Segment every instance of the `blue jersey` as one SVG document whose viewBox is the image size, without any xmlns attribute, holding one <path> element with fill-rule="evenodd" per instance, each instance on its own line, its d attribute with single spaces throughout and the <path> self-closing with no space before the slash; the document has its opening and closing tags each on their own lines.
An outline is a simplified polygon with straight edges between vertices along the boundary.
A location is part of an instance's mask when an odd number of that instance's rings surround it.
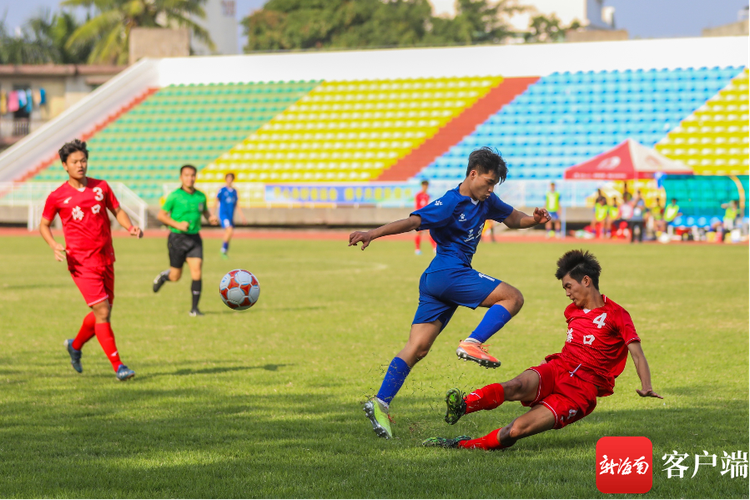
<svg viewBox="0 0 750 500">
<path fill-rule="evenodd" d="M 219 202 L 219 219 L 223 220 L 228 219 L 232 220 L 235 212 L 235 208 L 238 202 L 238 195 L 236 189 L 225 187 L 227 186 L 221 188 L 217 195 L 217 199 Z"/>
<path fill-rule="evenodd" d="M 425 272 L 427 273 L 460 267 L 471 267 L 471 262 L 481 237 L 484 224 L 488 218 L 502 223 L 513 211 L 513 207 L 503 202 L 493 193 L 484 201 L 476 201 L 459 193 L 459 186 L 449 191 L 442 197 L 430 203 L 423 208 L 411 213 L 421 217 L 421 223 L 418 230 L 429 229 L 433 239 L 437 244 L 437 254 Z"/>
</svg>

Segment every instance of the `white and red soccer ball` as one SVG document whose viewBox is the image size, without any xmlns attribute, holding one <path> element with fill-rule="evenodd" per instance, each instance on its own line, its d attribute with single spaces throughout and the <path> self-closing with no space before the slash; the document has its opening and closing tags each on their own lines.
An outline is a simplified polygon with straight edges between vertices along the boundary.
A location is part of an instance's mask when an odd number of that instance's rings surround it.
<svg viewBox="0 0 750 500">
<path fill-rule="evenodd" d="M 241 269 L 236 269 L 227 273 L 221 280 L 219 290 L 222 301 L 230 308 L 236 310 L 243 310 L 248 309 L 254 305 L 258 300 L 260 292 L 260 287 L 257 279 L 251 272 Z"/>
</svg>

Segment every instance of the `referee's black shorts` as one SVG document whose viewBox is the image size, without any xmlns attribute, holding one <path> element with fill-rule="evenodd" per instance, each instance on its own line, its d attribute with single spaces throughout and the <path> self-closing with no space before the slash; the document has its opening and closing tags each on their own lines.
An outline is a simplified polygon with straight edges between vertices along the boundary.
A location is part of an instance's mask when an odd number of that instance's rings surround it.
<svg viewBox="0 0 750 500">
<path fill-rule="evenodd" d="M 186 258 L 203 258 L 203 254 L 202 239 L 200 234 L 183 234 L 170 232 L 168 239 L 168 246 L 170 266 L 174 268 L 182 268 L 185 262 Z"/>
</svg>

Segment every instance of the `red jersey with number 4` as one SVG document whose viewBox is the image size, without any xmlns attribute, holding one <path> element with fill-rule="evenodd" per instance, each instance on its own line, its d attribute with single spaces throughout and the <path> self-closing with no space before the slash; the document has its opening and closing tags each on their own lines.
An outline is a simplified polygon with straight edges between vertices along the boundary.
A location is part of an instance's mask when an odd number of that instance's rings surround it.
<svg viewBox="0 0 750 500">
<path fill-rule="evenodd" d="M 420 209 L 428 205 L 430 200 L 429 194 L 422 192 L 420 192 L 416 195 L 415 200 L 415 209 L 419 210 Z"/>
<path fill-rule="evenodd" d="M 578 307 L 572 303 L 565 309 L 565 315 L 568 325 L 566 342 L 561 353 L 548 356 L 545 360 L 558 359 L 566 362 L 570 369 L 583 380 L 590 382 L 599 387 L 599 397 L 612 395 L 615 383 L 615 378 L 621 374 L 626 364 L 628 352 L 627 345 L 633 342 L 640 342 L 630 315 L 626 310 L 602 294 L 605 306 L 588 311 Z"/>
<path fill-rule="evenodd" d="M 109 217 L 106 209 L 113 211 L 119 207 L 119 203 L 106 181 L 87 177 L 87 185 L 80 190 L 72 187 L 67 181 L 48 196 L 42 217 L 51 222 L 58 213 L 62 221 L 68 267 L 71 271 L 78 267 L 92 268 L 112 265 L 115 260 Z"/>
</svg>

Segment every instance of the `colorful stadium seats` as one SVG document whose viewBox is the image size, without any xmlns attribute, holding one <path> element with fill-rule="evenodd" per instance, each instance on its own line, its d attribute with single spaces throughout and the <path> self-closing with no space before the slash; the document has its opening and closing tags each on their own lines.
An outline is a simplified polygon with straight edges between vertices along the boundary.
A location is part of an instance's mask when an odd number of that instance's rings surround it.
<svg viewBox="0 0 750 500">
<path fill-rule="evenodd" d="M 336 181 L 367 181 L 375 177 L 435 133 L 444 125 L 502 81 L 500 77 L 459 77 L 453 78 L 436 78 L 338 82 L 325 82 L 198 173 L 200 181 L 221 181 L 227 171 L 236 173 L 238 181 L 263 182 Z"/>
<path fill-rule="evenodd" d="M 468 153 L 480 146 L 497 147 L 509 163 L 509 179 L 552 179 L 562 177 L 564 169 L 603 152 L 629 138 L 651 147 L 729 82 L 742 68 L 701 68 L 695 69 L 562 73 L 554 73 L 538 81 L 421 172 L 415 177 L 431 179 L 461 179 L 465 173 Z"/>
<path fill-rule="evenodd" d="M 656 149 L 669 158 L 680 160 L 692 167 L 696 173 L 710 175 L 736 175 L 748 173 L 748 143 L 749 139 L 748 116 L 748 69 L 737 76 L 715 96 L 686 118 L 657 145 Z"/>
<path fill-rule="evenodd" d="M 287 108 L 319 84 L 315 81 L 307 82 L 281 82 L 172 86 L 163 88 L 101 131 L 87 142 L 92 158 L 89 170 L 91 176 L 124 182 L 140 196 L 153 203 L 162 196 L 164 183 L 177 183 L 178 168 L 188 162 L 200 169 Z M 55 165 L 35 176 L 34 181 L 61 181 L 68 178 L 63 169 Z"/>
</svg>

